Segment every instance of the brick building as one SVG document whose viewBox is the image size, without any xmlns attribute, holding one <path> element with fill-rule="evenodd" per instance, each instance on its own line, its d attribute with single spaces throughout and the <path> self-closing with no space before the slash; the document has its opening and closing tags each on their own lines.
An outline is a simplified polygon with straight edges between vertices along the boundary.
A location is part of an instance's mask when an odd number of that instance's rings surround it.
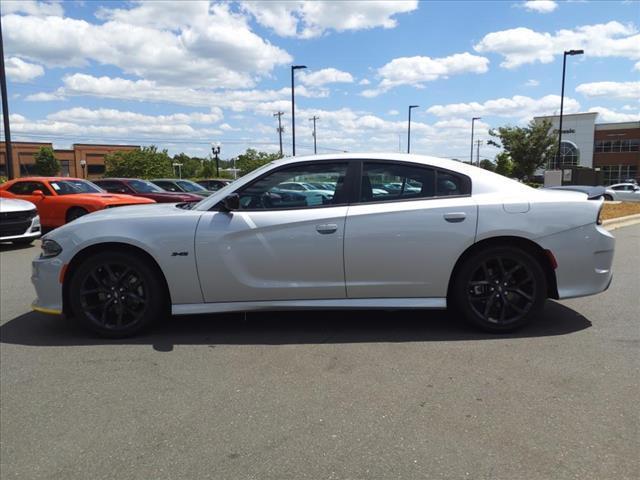
<svg viewBox="0 0 640 480">
<path fill-rule="evenodd" d="M 593 168 L 602 172 L 603 184 L 608 185 L 622 182 L 628 179 L 636 179 L 640 184 L 640 121 L 613 123 L 596 123 L 597 116 L 596 112 L 563 115 L 563 130 L 562 137 L 561 158 L 547 168 L 552 169 L 559 169 L 574 166 L 580 166 Z M 559 123 L 559 116 L 534 117 L 537 122 L 545 119 L 550 120 L 557 130 Z"/>
<path fill-rule="evenodd" d="M 84 178 L 98 178 L 103 176 L 105 171 L 104 158 L 107 154 L 117 151 L 127 151 L 141 148 L 134 145 L 107 145 L 85 144 L 74 144 L 72 149 L 54 149 L 54 154 L 60 163 L 61 167 L 60 175 L 65 176 Z M 13 169 L 15 177 L 35 175 L 35 154 L 43 147 L 53 148 L 52 143 L 46 142 L 12 142 Z M 0 176 L 7 176 L 7 155 L 5 142 L 0 142 Z"/>
</svg>

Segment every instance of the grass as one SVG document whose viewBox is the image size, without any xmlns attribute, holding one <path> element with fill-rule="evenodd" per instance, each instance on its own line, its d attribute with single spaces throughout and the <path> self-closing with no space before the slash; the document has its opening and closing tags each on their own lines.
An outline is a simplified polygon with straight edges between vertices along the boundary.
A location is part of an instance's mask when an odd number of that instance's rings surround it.
<svg viewBox="0 0 640 480">
<path fill-rule="evenodd" d="M 624 202 L 620 203 L 605 203 L 601 216 L 601 220 L 607 220 L 615 218 L 622 217 L 635 214 L 640 214 L 640 202 Z"/>
</svg>

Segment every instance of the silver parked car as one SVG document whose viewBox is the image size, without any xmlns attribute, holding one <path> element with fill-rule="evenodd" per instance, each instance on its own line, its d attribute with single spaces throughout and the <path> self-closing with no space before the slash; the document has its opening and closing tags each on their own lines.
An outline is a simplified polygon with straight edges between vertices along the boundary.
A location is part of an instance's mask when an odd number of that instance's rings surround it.
<svg viewBox="0 0 640 480">
<path fill-rule="evenodd" d="M 613 193 L 613 199 L 620 201 L 640 201 L 640 188 L 637 184 L 631 183 L 622 183 L 618 184 L 615 184 L 608 187 Z"/>
<path fill-rule="evenodd" d="M 609 287 L 615 239 L 598 224 L 603 199 L 589 200 L 584 193 L 555 190 L 537 190 L 482 169 L 440 158 L 397 154 L 342 154 L 281 159 L 266 165 L 195 204 L 157 205 L 126 207 L 89 214 L 44 236 L 41 256 L 33 261 L 33 280 L 37 293 L 34 310 L 74 315 L 97 333 L 113 337 L 131 335 L 161 316 L 273 309 L 415 308 L 432 309 L 452 308 L 477 326 L 497 333 L 520 327 L 539 314 L 547 298 L 566 298 L 597 294 Z M 331 199 L 284 194 L 279 185 L 297 179 L 333 184 Z M 373 195 L 374 184 L 400 185 L 388 193 Z"/>
<path fill-rule="evenodd" d="M 17 245 L 28 245 L 41 236 L 41 228 L 40 219 L 35 205 L 29 201 L 0 197 L 0 242 L 11 242 Z"/>
</svg>

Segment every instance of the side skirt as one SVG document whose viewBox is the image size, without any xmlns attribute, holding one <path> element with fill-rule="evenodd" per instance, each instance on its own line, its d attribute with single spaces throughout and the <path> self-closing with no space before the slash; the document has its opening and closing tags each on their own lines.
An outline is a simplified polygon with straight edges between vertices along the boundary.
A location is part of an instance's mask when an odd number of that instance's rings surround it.
<svg viewBox="0 0 640 480">
<path fill-rule="evenodd" d="M 194 304 L 180 304 L 172 305 L 172 315 L 182 315 L 244 311 L 294 310 L 315 309 L 446 309 L 446 298 L 368 298 L 366 299 L 333 299 L 311 300 L 289 300 L 267 301 L 241 302 L 202 303 Z"/>
</svg>

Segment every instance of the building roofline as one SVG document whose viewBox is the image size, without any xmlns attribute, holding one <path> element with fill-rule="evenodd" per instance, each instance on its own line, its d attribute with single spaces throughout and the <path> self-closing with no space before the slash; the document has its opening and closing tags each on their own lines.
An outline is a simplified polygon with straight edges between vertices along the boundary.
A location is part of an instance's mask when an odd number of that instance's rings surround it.
<svg viewBox="0 0 640 480">
<path fill-rule="evenodd" d="M 74 147 L 79 146 L 100 147 L 125 147 L 140 148 L 140 145 L 120 144 L 92 144 L 74 143 L 73 145 Z"/>
<path fill-rule="evenodd" d="M 563 117 L 573 116 L 592 115 L 598 115 L 598 112 L 579 112 L 581 113 L 564 114 L 563 112 Z M 553 118 L 558 117 L 559 119 L 560 115 L 558 114 L 554 114 L 556 115 L 546 115 L 534 116 L 534 119 L 541 118 Z"/>
</svg>

